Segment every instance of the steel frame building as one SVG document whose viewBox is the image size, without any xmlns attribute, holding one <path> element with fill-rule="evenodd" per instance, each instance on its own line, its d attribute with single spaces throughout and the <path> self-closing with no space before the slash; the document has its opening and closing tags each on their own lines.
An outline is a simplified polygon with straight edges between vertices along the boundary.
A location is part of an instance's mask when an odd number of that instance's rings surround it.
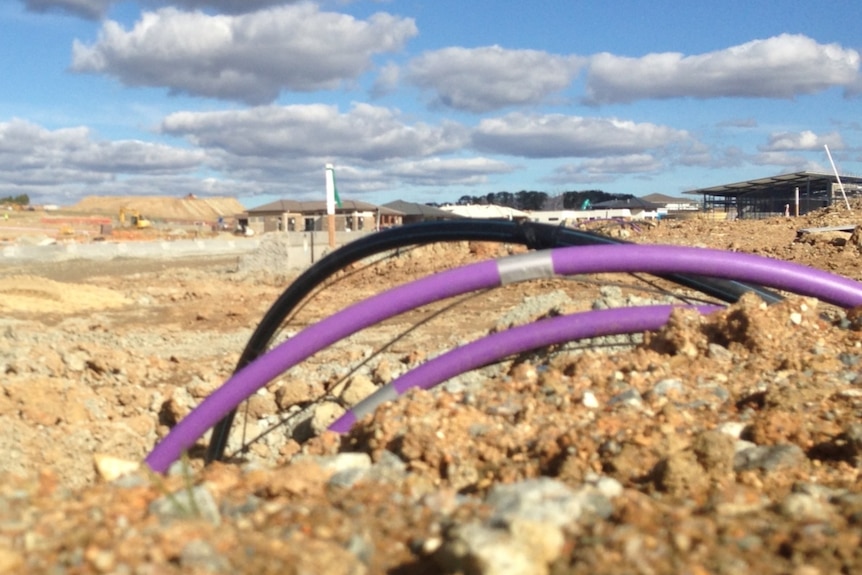
<svg viewBox="0 0 862 575">
<path fill-rule="evenodd" d="M 702 196 L 702 209 L 707 212 L 726 212 L 728 218 L 760 219 L 784 214 L 801 215 L 837 202 L 845 202 L 836 175 L 811 172 L 805 171 L 692 190 L 683 194 Z M 844 194 L 848 197 L 862 197 L 862 177 L 840 176 L 840 181 L 843 186 Z"/>
</svg>

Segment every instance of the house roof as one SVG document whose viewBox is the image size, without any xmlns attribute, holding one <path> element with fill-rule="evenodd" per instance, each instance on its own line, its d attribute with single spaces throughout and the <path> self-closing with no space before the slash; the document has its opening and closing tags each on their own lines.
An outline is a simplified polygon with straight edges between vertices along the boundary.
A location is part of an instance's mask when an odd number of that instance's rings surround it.
<svg viewBox="0 0 862 575">
<path fill-rule="evenodd" d="M 322 200 L 307 201 L 289 200 L 282 199 L 247 210 L 247 214 L 268 213 L 326 213 L 326 202 Z M 336 207 L 336 213 L 367 211 L 374 212 L 379 211 L 383 214 L 390 215 L 402 215 L 402 213 L 393 209 L 356 200 L 342 200 L 340 207 Z"/>
<path fill-rule="evenodd" d="M 654 193 L 642 196 L 642 199 L 646 201 L 658 204 L 691 204 L 698 202 L 695 199 L 675 197 L 659 193 Z"/>
<path fill-rule="evenodd" d="M 642 198 L 634 197 L 635 198 L 615 199 L 596 203 L 592 205 L 593 208 L 614 209 L 625 209 L 623 208 L 645 210 L 652 211 L 662 206 L 646 200 Z"/>
<path fill-rule="evenodd" d="M 523 211 L 518 210 L 509 207 L 493 205 L 450 205 L 441 207 L 444 210 L 464 217 L 480 219 L 515 219 L 528 218 L 529 214 Z"/>
<path fill-rule="evenodd" d="M 403 201 L 404 200 L 396 200 L 382 205 L 383 206 L 397 211 L 407 216 L 420 216 L 426 218 L 445 218 L 449 219 L 462 217 L 451 212 L 423 204 Z"/>
<path fill-rule="evenodd" d="M 788 189 L 791 193 L 796 186 L 803 192 L 810 188 L 814 191 L 829 190 L 832 184 L 836 182 L 836 177 L 831 174 L 818 173 L 806 171 L 780 175 L 692 190 L 683 192 L 688 195 L 707 195 L 729 197 L 735 197 L 756 192 L 773 193 L 785 193 Z M 862 184 L 862 178 L 850 176 L 840 176 L 843 184 Z"/>
</svg>

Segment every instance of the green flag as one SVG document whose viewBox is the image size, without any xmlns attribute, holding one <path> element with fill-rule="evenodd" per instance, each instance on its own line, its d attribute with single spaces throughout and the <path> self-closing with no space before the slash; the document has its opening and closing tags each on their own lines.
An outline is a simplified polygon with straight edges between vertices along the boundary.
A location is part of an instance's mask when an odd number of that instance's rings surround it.
<svg viewBox="0 0 862 575">
<path fill-rule="evenodd" d="M 334 197 L 336 206 L 340 208 L 342 207 L 342 203 L 340 197 L 338 193 L 337 187 L 334 170 L 333 171 L 332 175 L 333 181 Z"/>
</svg>

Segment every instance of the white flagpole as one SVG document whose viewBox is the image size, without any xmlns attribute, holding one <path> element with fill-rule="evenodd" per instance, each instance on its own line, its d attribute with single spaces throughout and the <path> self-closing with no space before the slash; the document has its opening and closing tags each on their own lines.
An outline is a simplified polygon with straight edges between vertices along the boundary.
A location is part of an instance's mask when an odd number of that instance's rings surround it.
<svg viewBox="0 0 862 575">
<path fill-rule="evenodd" d="M 335 248 L 335 195 L 334 172 L 334 168 L 333 164 L 326 164 L 325 169 L 326 208 L 329 246 Z"/>
<path fill-rule="evenodd" d="M 824 144 L 824 147 L 835 175 L 845 203 L 846 207 L 848 211 L 852 211 L 844 189 L 843 183 L 842 183 L 834 162 L 828 147 L 828 145 Z"/>
</svg>

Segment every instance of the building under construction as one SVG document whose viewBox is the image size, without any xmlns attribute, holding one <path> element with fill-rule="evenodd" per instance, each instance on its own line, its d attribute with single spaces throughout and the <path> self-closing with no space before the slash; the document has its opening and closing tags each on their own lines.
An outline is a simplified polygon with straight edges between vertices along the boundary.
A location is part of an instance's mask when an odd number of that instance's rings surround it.
<svg viewBox="0 0 862 575">
<path fill-rule="evenodd" d="M 758 219 L 783 215 L 801 215 L 837 202 L 844 202 L 846 198 L 862 196 L 862 177 L 840 176 L 840 181 L 835 175 L 810 172 L 797 172 L 793 173 L 698 189 L 685 192 L 685 194 L 701 196 L 703 211 L 724 215 L 729 219 L 741 218 L 748 219 Z"/>
</svg>

